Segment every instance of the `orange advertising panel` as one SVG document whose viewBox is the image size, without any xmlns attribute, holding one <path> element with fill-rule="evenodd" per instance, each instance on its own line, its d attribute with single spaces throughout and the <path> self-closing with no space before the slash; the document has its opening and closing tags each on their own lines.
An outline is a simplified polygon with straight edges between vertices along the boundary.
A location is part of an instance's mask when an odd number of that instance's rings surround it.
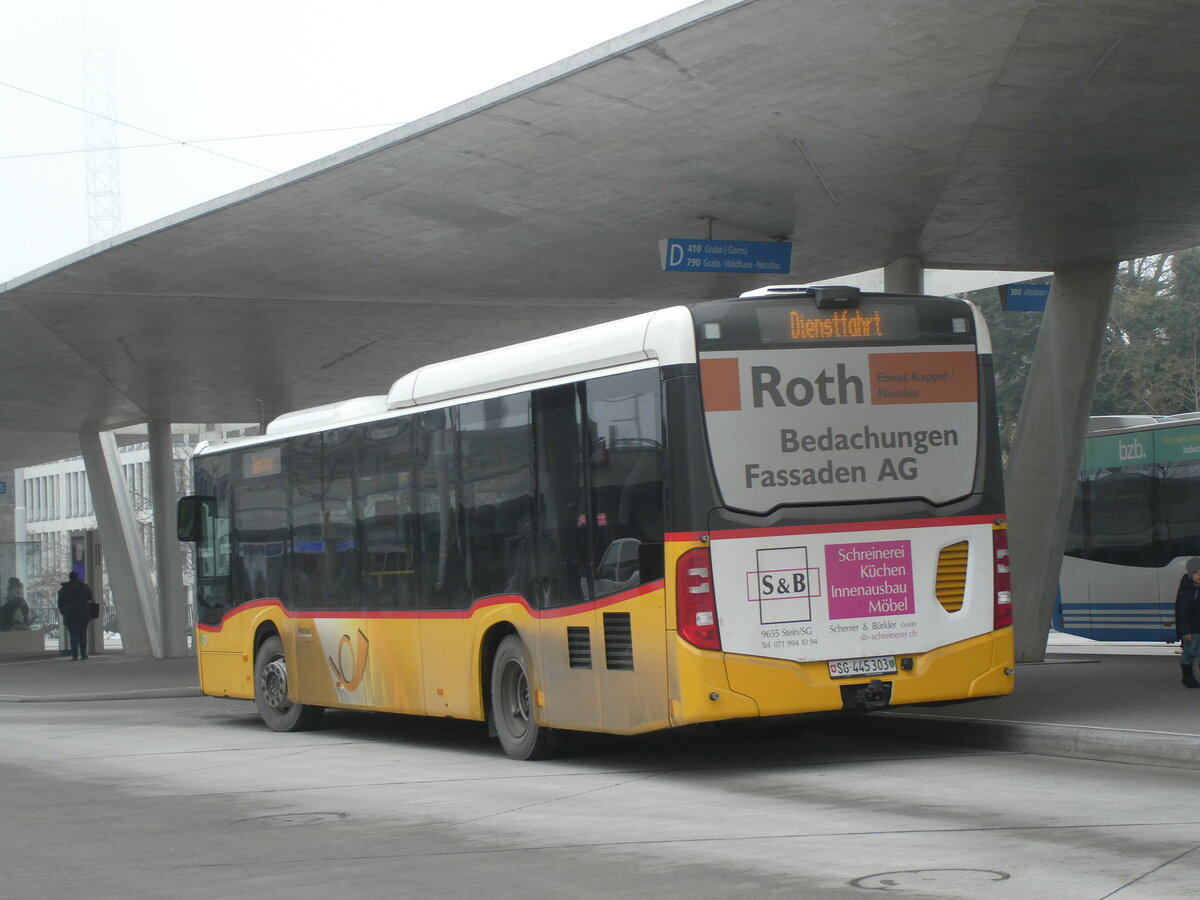
<svg viewBox="0 0 1200 900">
<path fill-rule="evenodd" d="M 705 358 L 700 361 L 703 404 L 707 412 L 733 411 L 741 409 L 741 397 L 739 375 L 739 360 L 735 357 L 728 358 Z"/>
<path fill-rule="evenodd" d="M 922 352 L 876 353 L 870 355 L 871 405 L 977 402 L 978 397 L 978 379 L 975 353 L 971 351 L 956 352 Z"/>
</svg>

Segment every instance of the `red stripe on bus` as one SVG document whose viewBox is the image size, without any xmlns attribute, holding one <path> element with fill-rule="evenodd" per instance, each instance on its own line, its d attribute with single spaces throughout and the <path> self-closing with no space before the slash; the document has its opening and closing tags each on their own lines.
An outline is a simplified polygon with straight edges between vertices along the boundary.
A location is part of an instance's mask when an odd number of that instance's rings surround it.
<svg viewBox="0 0 1200 900">
<path fill-rule="evenodd" d="M 230 618 L 258 608 L 276 607 L 289 619 L 467 619 L 487 607 L 514 604 L 521 606 L 535 619 L 560 618 L 605 608 L 663 589 L 665 581 L 659 580 L 600 599 L 573 605 L 541 610 L 532 608 L 522 595 L 495 595 L 480 599 L 464 610 L 372 610 L 368 611 L 304 610 L 288 610 L 278 598 L 264 598 L 239 605 L 223 615 L 220 623 L 216 625 L 198 623 L 198 630 L 210 633 L 219 633 Z"/>
<path fill-rule="evenodd" d="M 915 519 L 907 520 L 888 520 L 848 523 L 836 523 L 796 526 L 787 526 L 723 530 L 710 532 L 671 532 L 664 536 L 666 541 L 683 542 L 696 542 L 706 535 L 711 539 L 734 539 L 760 536 L 764 537 L 809 534 L 835 533 L 939 527 L 985 524 L 991 525 L 998 520 L 1003 520 L 1003 515 L 978 515 L 972 516 Z"/>
</svg>

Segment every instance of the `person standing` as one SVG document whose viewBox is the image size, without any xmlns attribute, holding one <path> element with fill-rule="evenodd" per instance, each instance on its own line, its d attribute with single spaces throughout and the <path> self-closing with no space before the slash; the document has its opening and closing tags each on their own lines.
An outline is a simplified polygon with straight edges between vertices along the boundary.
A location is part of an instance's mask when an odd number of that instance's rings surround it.
<svg viewBox="0 0 1200 900">
<path fill-rule="evenodd" d="M 1188 688 L 1200 688 L 1200 681 L 1197 681 L 1193 666 L 1195 661 L 1200 655 L 1200 557 L 1193 557 L 1186 563 L 1186 573 L 1181 580 L 1177 593 L 1175 609 L 1175 620 L 1177 635 L 1181 642 L 1182 650 L 1181 664 L 1182 668 L 1182 684 Z"/>
<path fill-rule="evenodd" d="M 70 571 L 67 582 L 63 582 L 58 593 L 57 606 L 62 615 L 68 633 L 72 659 L 87 659 L 87 629 L 91 619 L 90 605 L 94 599 L 89 586 L 81 580 L 76 572 Z"/>
</svg>

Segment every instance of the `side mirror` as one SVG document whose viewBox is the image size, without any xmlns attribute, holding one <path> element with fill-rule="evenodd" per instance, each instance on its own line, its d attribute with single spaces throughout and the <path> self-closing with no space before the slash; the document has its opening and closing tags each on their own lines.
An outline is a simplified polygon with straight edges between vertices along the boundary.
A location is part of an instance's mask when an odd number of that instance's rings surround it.
<svg viewBox="0 0 1200 900">
<path fill-rule="evenodd" d="M 177 509 L 177 534 L 180 541 L 196 543 L 203 540 L 207 533 L 207 521 L 216 516 L 216 498 L 208 496 L 186 496 L 179 499 Z"/>
</svg>

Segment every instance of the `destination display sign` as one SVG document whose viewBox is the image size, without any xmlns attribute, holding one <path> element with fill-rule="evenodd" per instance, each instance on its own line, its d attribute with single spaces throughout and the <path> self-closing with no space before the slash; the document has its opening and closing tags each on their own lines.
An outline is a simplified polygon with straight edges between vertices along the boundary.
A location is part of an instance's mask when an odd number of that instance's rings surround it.
<svg viewBox="0 0 1200 900">
<path fill-rule="evenodd" d="M 790 270 L 792 247 L 791 242 L 759 241 L 740 241 L 668 238 L 659 241 L 661 263 L 663 271 L 703 273 L 729 273 L 775 275 L 789 274 Z"/>
<path fill-rule="evenodd" d="M 249 479 L 279 474 L 281 470 L 281 451 L 279 447 L 269 447 L 248 452 L 243 457 L 243 468 L 242 475 L 244 479 Z"/>
<path fill-rule="evenodd" d="M 802 307 L 763 306 L 756 310 L 760 340 L 764 344 L 842 342 L 871 341 L 879 339 L 908 340 L 919 334 L 917 310 L 913 306 L 894 304 L 871 307 L 867 305 L 850 309 L 826 310 L 815 309 L 809 304 Z"/>
</svg>

